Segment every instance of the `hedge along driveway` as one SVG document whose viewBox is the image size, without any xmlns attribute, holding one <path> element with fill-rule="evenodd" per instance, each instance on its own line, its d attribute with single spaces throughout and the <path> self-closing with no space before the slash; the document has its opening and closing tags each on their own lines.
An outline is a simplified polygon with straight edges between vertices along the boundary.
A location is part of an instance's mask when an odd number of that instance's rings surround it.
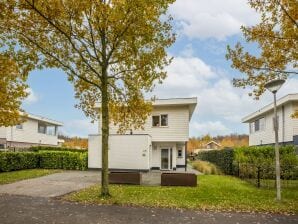
<svg viewBox="0 0 298 224">
<path fill-rule="evenodd" d="M 40 150 L 42 151 L 30 152 L 0 152 L 0 172 L 5 172 L 17 170 L 28 169 L 40 168 L 47 169 L 55 169 L 78 170 L 86 170 L 88 166 L 87 164 L 88 156 L 87 152 L 58 151 L 51 150 Z"/>
</svg>

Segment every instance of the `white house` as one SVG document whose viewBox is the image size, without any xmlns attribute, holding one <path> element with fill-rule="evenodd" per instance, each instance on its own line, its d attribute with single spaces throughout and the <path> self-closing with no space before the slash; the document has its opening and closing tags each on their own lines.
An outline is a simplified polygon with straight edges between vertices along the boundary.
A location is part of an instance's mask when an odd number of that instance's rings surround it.
<svg viewBox="0 0 298 224">
<path fill-rule="evenodd" d="M 63 125 L 62 123 L 54 120 L 39 116 L 27 113 L 26 119 L 24 123 L 14 126 L 8 127 L 0 127 L 0 148 L 24 148 L 36 145 L 54 146 L 58 146 L 58 127 Z"/>
<path fill-rule="evenodd" d="M 298 145 L 298 119 L 291 116 L 294 112 L 298 110 L 298 93 L 287 95 L 277 100 L 277 113 L 279 141 L 282 144 L 293 144 Z M 242 122 L 249 124 L 249 145 L 260 145 L 273 144 L 275 141 L 273 124 L 274 110 L 273 103 L 272 103 L 247 116 L 242 119 Z"/>
<path fill-rule="evenodd" d="M 109 168 L 112 170 L 132 170 L 147 171 L 152 169 L 171 170 L 175 170 L 178 168 L 186 168 L 187 142 L 189 138 L 189 123 L 197 103 L 197 98 L 182 98 L 178 99 L 159 99 L 154 101 L 152 114 L 147 119 L 143 130 L 134 130 L 123 135 L 117 134 L 117 127 L 110 125 L 109 152 Z M 89 168 L 101 168 L 101 125 L 99 125 L 98 135 L 89 135 L 88 148 L 88 164 Z"/>
</svg>

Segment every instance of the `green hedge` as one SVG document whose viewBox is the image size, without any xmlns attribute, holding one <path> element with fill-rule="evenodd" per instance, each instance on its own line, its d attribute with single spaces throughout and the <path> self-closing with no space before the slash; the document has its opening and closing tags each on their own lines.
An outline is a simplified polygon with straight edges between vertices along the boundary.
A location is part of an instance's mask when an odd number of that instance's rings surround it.
<svg viewBox="0 0 298 224">
<path fill-rule="evenodd" d="M 204 161 L 208 161 L 214 164 L 220 168 L 223 173 L 230 175 L 234 174 L 234 167 L 233 163 L 234 157 L 234 150 L 232 149 L 224 149 L 222 150 L 216 150 L 206 151 L 200 152 L 197 157 L 197 158 Z"/>
<path fill-rule="evenodd" d="M 3 152 L 1 153 L 0 154 L 0 170 L 1 172 L 5 172 L 14 170 L 31 169 L 38 168 L 39 166 L 39 156 L 37 153 L 29 152 L 16 152 L 18 153 L 10 152 Z"/>
<path fill-rule="evenodd" d="M 78 149 L 62 147 L 58 147 L 42 146 L 33 146 L 32 148 L 31 146 L 29 150 L 32 151 L 36 152 L 43 151 L 55 151 L 72 152 L 80 152 L 84 153 L 88 151 L 85 149 Z"/>
<path fill-rule="evenodd" d="M 29 169 L 39 168 L 52 169 L 80 170 L 86 170 L 88 166 L 87 164 L 88 156 L 87 152 L 81 153 L 82 152 L 59 151 L 40 151 L 36 152 L 4 152 L 0 154 L 0 172 L 4 172 L 16 170 Z"/>
<path fill-rule="evenodd" d="M 225 174 L 232 175 L 241 175 L 244 177 L 253 178 L 257 175 L 257 170 L 261 170 L 261 172 L 264 178 L 271 178 L 274 176 L 275 168 L 275 153 L 274 146 L 253 146 L 249 147 L 242 147 L 234 149 L 213 150 L 209 151 L 205 151 L 198 154 L 197 158 L 201 160 L 208 161 L 218 166 Z M 284 179 L 296 179 L 298 176 L 298 169 L 297 148 L 293 145 L 279 147 L 280 154 L 281 174 Z"/>
</svg>

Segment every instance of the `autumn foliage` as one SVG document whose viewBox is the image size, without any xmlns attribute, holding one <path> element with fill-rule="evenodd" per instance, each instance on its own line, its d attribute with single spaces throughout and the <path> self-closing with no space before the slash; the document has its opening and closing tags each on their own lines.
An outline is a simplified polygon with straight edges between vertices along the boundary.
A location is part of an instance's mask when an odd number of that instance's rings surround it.
<svg viewBox="0 0 298 224">
<path fill-rule="evenodd" d="M 269 81 L 278 78 L 286 78 L 290 75 L 298 75 L 298 53 L 298 4 L 296 0 L 248 0 L 248 4 L 260 14 L 260 22 L 254 26 L 248 27 L 242 26 L 241 28 L 246 42 L 252 44 L 256 44 L 258 48 L 255 52 L 253 51 L 254 47 L 246 50 L 242 43 L 238 42 L 234 48 L 228 46 L 226 58 L 232 62 L 232 67 L 247 75 L 243 78 L 237 78 L 233 80 L 234 86 L 243 88 L 248 86 L 253 87 L 252 95 L 253 95 L 257 98 L 265 91 L 264 84 Z"/>
</svg>

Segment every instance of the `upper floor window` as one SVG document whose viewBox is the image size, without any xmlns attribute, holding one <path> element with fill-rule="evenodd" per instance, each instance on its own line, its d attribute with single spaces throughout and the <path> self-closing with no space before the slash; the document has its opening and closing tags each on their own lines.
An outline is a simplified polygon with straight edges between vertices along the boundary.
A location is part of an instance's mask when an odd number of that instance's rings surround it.
<svg viewBox="0 0 298 224">
<path fill-rule="evenodd" d="M 160 116 L 152 116 L 152 125 L 153 127 L 157 127 L 160 126 Z"/>
<path fill-rule="evenodd" d="M 250 133 L 252 133 L 260 131 L 264 131 L 265 129 L 265 119 L 264 117 L 259 119 L 258 119 L 251 123 L 250 124 Z"/>
<path fill-rule="evenodd" d="M 168 115 L 167 114 L 163 114 L 162 116 L 161 114 L 161 126 L 168 126 Z"/>
<path fill-rule="evenodd" d="M 52 136 L 56 135 L 56 127 L 54 126 L 47 126 L 47 129 L 46 134 L 50 135 L 54 135 Z"/>
<path fill-rule="evenodd" d="M 23 125 L 22 124 L 18 124 L 17 126 L 16 124 L 16 129 L 20 129 L 19 130 L 23 129 Z"/>
<path fill-rule="evenodd" d="M 152 126 L 155 127 L 164 127 L 168 126 L 168 116 L 167 114 L 163 114 L 161 115 L 153 115 L 152 118 Z"/>
<path fill-rule="evenodd" d="M 38 133 L 46 134 L 46 128 L 47 130 L 46 125 L 46 124 L 39 122 L 38 123 Z"/>
</svg>

